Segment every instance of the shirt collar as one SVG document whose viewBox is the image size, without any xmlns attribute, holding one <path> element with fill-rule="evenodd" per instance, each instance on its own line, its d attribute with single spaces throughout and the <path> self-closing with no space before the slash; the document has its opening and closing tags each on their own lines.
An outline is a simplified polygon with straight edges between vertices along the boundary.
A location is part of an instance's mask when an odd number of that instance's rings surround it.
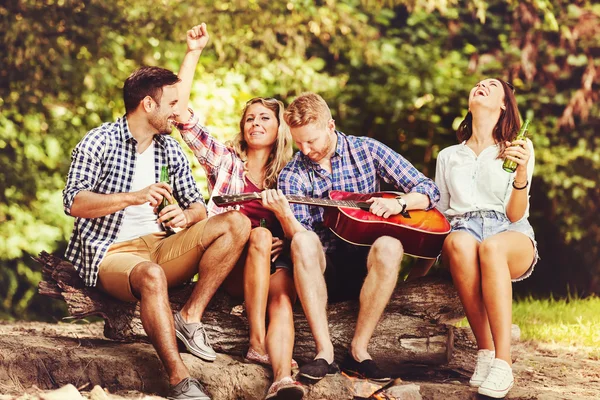
<svg viewBox="0 0 600 400">
<path fill-rule="evenodd" d="M 348 152 L 348 145 L 345 134 L 341 132 L 336 130 L 335 132 L 337 136 L 337 142 L 335 151 L 333 156 L 337 156 L 342 157 Z"/>
<path fill-rule="evenodd" d="M 332 158 L 337 156 L 342 157 L 347 153 L 348 149 L 348 145 L 346 139 L 345 141 L 346 136 L 345 134 L 337 130 L 335 131 L 337 138 L 336 148 L 332 157 Z M 319 163 L 313 161 L 304 154 L 305 153 L 300 152 L 302 158 L 307 166 L 312 166 L 312 168 L 320 168 Z"/>
<path fill-rule="evenodd" d="M 126 142 L 131 140 L 134 139 L 129 129 L 128 124 L 127 117 L 125 114 L 124 116 L 118 119 L 118 127 L 123 141 Z"/>
<path fill-rule="evenodd" d="M 126 115 L 122 116 L 124 117 L 118 119 L 118 127 L 121 134 L 122 140 L 125 142 L 133 140 L 133 141 L 137 142 L 130 132 Z M 167 146 L 165 135 L 161 134 L 155 134 L 154 139 L 155 143 L 164 148 Z"/>
</svg>

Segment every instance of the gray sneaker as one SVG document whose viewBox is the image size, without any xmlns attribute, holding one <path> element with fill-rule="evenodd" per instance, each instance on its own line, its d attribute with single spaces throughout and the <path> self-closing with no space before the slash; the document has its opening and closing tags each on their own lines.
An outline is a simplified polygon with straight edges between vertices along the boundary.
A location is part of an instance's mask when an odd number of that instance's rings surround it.
<svg viewBox="0 0 600 400">
<path fill-rule="evenodd" d="M 169 392 L 166 399 L 173 400 L 210 400 L 210 397 L 204 393 L 204 389 L 198 380 L 190 377 L 185 378 L 175 386 L 170 386 Z"/>
<path fill-rule="evenodd" d="M 177 338 L 183 342 L 188 350 L 194 355 L 206 361 L 214 361 L 216 358 L 216 354 L 209 342 L 209 340 L 202 323 L 186 323 L 180 313 L 178 311 L 174 316 L 174 324 Z"/>
</svg>

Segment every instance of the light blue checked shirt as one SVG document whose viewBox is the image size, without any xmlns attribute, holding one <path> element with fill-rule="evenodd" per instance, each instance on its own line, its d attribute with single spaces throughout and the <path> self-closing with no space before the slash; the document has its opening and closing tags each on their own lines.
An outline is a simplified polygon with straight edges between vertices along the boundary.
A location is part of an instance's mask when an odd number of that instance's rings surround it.
<svg viewBox="0 0 600 400">
<path fill-rule="evenodd" d="M 312 161 L 301 152 L 297 152 L 292 159 L 281 172 L 278 179 L 278 187 L 287 195 L 297 195 L 318 198 L 328 198 L 329 191 L 334 190 L 358 193 L 371 193 L 379 191 L 381 180 L 393 185 L 396 189 L 404 193 L 415 192 L 427 195 L 430 200 L 429 209 L 433 208 L 439 200 L 440 196 L 439 190 L 433 181 L 422 174 L 406 159 L 383 144 L 372 138 L 349 136 L 337 131 L 337 148 L 331 159 L 332 173 L 328 172 L 317 163 Z M 307 229 L 315 232 L 320 238 L 326 253 L 333 252 L 341 240 L 323 225 L 323 208 L 310 205 L 290 204 L 297 220 Z"/>
<path fill-rule="evenodd" d="M 106 123 L 88 132 L 72 152 L 72 161 L 63 193 L 64 212 L 69 215 L 75 196 L 81 191 L 89 191 L 102 194 L 130 192 L 137 158 L 136 141 L 129 131 L 126 116 L 113 123 Z M 76 218 L 73 231 L 66 251 L 65 256 L 75 267 L 87 286 L 96 286 L 97 281 L 98 267 L 109 247 L 116 239 L 123 220 L 124 209 L 115 213 L 97 218 Z M 205 203 L 192 175 L 189 163 L 179 143 L 173 138 L 167 135 L 154 135 L 155 147 L 155 181 L 159 183 L 160 169 L 161 165 L 168 165 L 171 185 L 173 189 L 173 194 L 182 209 L 186 209 L 193 203 Z"/>
</svg>

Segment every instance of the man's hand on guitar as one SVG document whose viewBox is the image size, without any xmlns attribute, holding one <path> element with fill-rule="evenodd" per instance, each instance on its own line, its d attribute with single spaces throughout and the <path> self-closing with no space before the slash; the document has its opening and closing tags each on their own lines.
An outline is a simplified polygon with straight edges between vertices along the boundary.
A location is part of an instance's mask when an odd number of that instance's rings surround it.
<svg viewBox="0 0 600 400">
<path fill-rule="evenodd" d="M 390 216 L 399 214 L 402 210 L 402 208 L 396 199 L 385 198 L 377 197 L 373 197 L 365 201 L 368 203 L 372 203 L 369 211 L 374 214 L 381 217 L 386 218 L 390 217 Z"/>
<path fill-rule="evenodd" d="M 291 211 L 288 200 L 287 199 L 281 190 L 268 189 L 261 192 L 262 203 L 264 207 L 271 211 L 279 218 L 284 216 Z"/>
</svg>

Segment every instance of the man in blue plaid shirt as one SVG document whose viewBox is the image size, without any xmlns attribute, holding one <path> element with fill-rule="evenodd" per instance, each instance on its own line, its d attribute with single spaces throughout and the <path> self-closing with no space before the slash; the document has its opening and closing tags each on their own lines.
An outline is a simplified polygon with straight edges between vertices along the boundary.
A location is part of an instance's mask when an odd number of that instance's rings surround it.
<svg viewBox="0 0 600 400">
<path fill-rule="evenodd" d="M 125 82 L 123 91 L 126 114 L 114 123 L 106 123 L 88 132 L 72 152 L 72 161 L 63 195 L 65 212 L 76 218 L 66 256 L 74 265 L 87 286 L 94 286 L 122 301 L 139 301 L 142 324 L 161 360 L 170 379 L 169 399 L 209 399 L 199 382 L 191 377 L 178 352 L 176 337 L 181 340 L 192 354 L 209 361 L 216 358 L 200 320 L 210 299 L 233 268 L 250 234 L 250 221 L 236 210 L 207 219 L 205 204 L 194 180 L 188 160 L 178 142 L 170 136 L 173 121 L 178 115 L 178 77 L 170 71 L 154 67 L 143 67 L 134 72 Z M 169 304 L 168 288 L 189 282 L 196 273 L 200 276 L 188 301 L 174 318 Z M 159 182 L 159 172 L 164 165 L 169 167 L 170 183 Z M 166 197 L 170 203 L 157 215 L 157 205 Z M 168 236 L 164 227 L 180 231 Z M 195 27 L 194 35 L 201 36 L 200 27 Z"/>
<path fill-rule="evenodd" d="M 294 141 L 300 150 L 282 171 L 278 180 L 279 190 L 268 193 L 263 197 L 266 207 L 288 209 L 286 222 L 282 222 L 287 237 L 292 237 L 292 250 L 295 285 L 316 343 L 317 355 L 313 361 L 300 367 L 299 374 L 309 379 L 318 380 L 329 374 L 337 372 L 327 321 L 326 306 L 328 298 L 333 301 L 360 297 L 360 307 L 355 334 L 348 352 L 341 367 L 346 372 L 376 381 L 388 381 L 391 377 L 378 367 L 367 351 L 369 341 L 395 287 L 403 254 L 402 244 L 397 239 L 387 236 L 379 237 L 370 248 L 355 246 L 342 241 L 323 225 L 323 208 L 298 204 L 288 205 L 284 195 L 296 195 L 327 199 L 331 190 L 361 193 L 377 192 L 382 180 L 392 185 L 404 194 L 395 199 L 372 198 L 370 211 L 379 216 L 387 217 L 409 210 L 433 208 L 439 199 L 439 192 L 434 182 L 415 169 L 406 159 L 372 138 L 348 136 L 336 130 L 329 107 L 320 96 L 311 93 L 300 96 L 291 103 L 285 114 L 285 119 L 290 127 Z"/>
</svg>

